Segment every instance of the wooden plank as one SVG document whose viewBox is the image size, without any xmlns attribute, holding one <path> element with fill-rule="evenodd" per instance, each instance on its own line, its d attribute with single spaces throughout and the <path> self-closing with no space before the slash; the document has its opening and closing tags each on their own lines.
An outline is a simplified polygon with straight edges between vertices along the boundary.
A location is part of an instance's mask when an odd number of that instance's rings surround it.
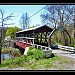
<svg viewBox="0 0 75 75">
<path fill-rule="evenodd" d="M 15 38 L 20 38 L 31 39 L 36 39 L 36 38 L 24 37 L 17 37 Z"/>
<path fill-rule="evenodd" d="M 73 47 L 66 46 L 58 45 L 59 48 L 62 49 L 73 52 L 75 52 L 75 48 Z"/>
</svg>

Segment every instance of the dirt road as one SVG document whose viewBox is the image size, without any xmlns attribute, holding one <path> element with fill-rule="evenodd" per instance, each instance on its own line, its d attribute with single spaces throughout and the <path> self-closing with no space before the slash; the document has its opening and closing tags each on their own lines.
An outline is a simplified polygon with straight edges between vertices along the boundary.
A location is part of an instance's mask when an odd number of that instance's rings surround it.
<svg viewBox="0 0 75 75">
<path fill-rule="evenodd" d="M 75 53 L 67 51 L 65 51 L 58 49 L 60 50 L 52 50 L 52 53 L 57 54 L 63 56 L 70 57 L 75 59 Z"/>
</svg>

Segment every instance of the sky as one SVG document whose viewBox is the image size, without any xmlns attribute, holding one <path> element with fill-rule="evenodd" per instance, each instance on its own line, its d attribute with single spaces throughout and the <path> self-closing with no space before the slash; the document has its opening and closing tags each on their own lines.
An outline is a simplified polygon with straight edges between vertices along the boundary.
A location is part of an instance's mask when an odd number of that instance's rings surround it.
<svg viewBox="0 0 75 75">
<path fill-rule="evenodd" d="M 36 13 L 38 11 L 47 5 L 0 5 L 0 8 L 4 10 L 4 17 L 8 16 L 9 14 L 13 13 L 14 16 L 17 16 L 13 18 L 13 20 L 6 21 L 9 23 L 11 22 L 11 23 L 16 23 L 14 25 L 9 25 L 13 27 L 13 26 L 17 26 L 21 28 L 21 26 L 20 26 L 20 19 L 23 13 L 26 13 L 26 12 L 28 13 L 29 17 Z M 36 24 L 40 24 L 41 25 L 41 17 L 40 16 L 42 12 L 46 9 L 44 9 L 32 17 L 30 18 L 30 21 L 31 23 L 30 23 L 30 26 L 33 26 L 34 25 L 35 26 Z M 9 27 L 7 24 L 5 27 Z M 1 15 L 0 15 L 0 18 L 1 18 Z M 1 13 L 0 13 L 1 14 Z"/>
</svg>

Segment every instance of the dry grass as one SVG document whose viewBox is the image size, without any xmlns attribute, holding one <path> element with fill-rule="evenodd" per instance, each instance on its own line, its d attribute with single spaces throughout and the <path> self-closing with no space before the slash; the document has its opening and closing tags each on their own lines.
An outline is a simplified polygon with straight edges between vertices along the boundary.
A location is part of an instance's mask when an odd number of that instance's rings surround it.
<svg viewBox="0 0 75 75">
<path fill-rule="evenodd" d="M 60 61 L 56 61 L 54 62 L 52 67 L 55 68 L 59 69 L 60 70 L 75 70 L 75 59 L 67 57 L 61 56 L 59 57 L 61 58 Z"/>
</svg>

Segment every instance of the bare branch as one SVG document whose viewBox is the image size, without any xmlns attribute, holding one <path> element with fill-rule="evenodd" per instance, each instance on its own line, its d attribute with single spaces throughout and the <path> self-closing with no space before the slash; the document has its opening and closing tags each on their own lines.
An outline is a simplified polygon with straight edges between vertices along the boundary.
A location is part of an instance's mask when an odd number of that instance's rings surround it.
<svg viewBox="0 0 75 75">
<path fill-rule="evenodd" d="M 4 23 L 4 25 L 12 25 L 16 23 L 9 23 L 11 24 Z"/>
<path fill-rule="evenodd" d="M 46 7 L 47 13 L 43 14 L 42 13 L 42 17 L 41 15 L 43 21 L 48 22 L 46 21 L 54 22 L 55 25 L 58 25 L 59 22 L 59 26 L 61 24 L 66 25 L 64 24 L 69 23 L 73 21 L 73 15 L 75 7 L 74 5 L 48 5 L 50 6 Z"/>
<path fill-rule="evenodd" d="M 11 20 L 11 17 L 15 17 L 17 16 L 12 16 L 13 14 L 14 13 L 11 14 L 5 18 L 4 17 L 3 21 L 10 20 Z"/>
</svg>

